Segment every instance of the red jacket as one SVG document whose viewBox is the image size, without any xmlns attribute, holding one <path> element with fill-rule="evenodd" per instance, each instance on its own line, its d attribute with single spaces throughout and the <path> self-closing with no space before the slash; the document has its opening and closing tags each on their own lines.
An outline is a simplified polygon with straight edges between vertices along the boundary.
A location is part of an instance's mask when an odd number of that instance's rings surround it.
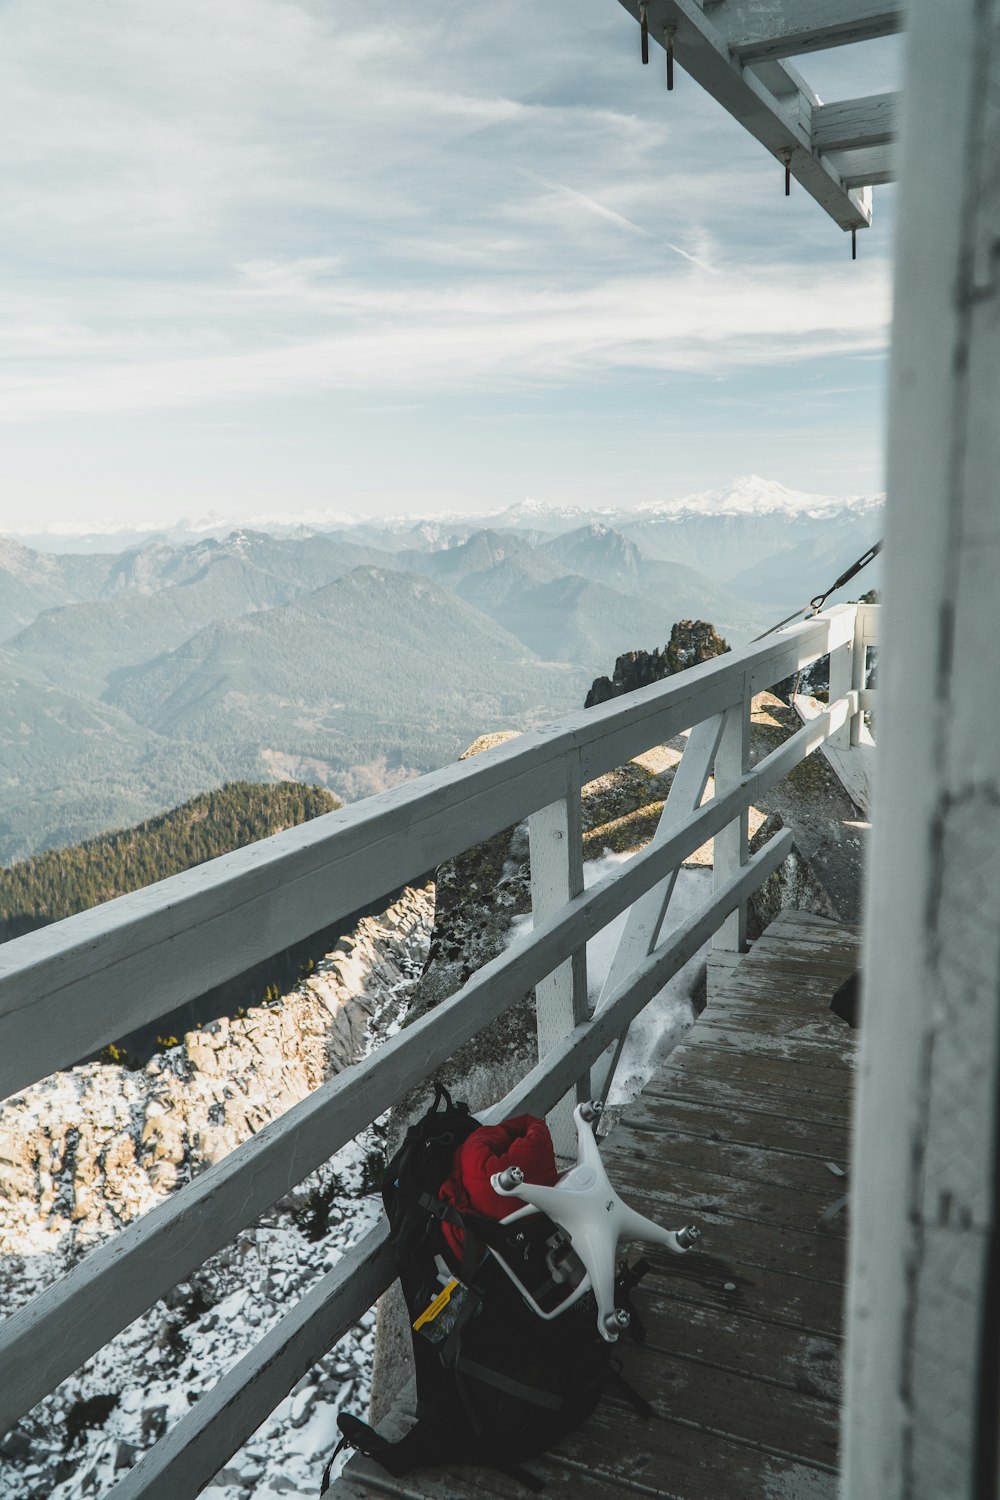
<svg viewBox="0 0 1000 1500">
<path fill-rule="evenodd" d="M 558 1176 L 550 1133 L 544 1120 L 531 1115 L 522 1115 L 493 1126 L 483 1126 L 474 1131 L 454 1153 L 451 1174 L 441 1186 L 438 1197 L 461 1211 L 471 1211 L 499 1221 L 525 1205 L 520 1199 L 498 1195 L 490 1184 L 490 1176 L 510 1166 L 520 1167 L 527 1182 L 553 1186 Z M 462 1229 L 443 1221 L 441 1229 L 453 1254 L 461 1255 L 464 1239 Z"/>
</svg>

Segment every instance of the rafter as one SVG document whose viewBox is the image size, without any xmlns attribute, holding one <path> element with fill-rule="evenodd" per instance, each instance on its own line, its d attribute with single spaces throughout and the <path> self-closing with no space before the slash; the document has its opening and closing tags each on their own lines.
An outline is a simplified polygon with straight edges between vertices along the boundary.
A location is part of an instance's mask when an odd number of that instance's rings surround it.
<svg viewBox="0 0 1000 1500">
<path fill-rule="evenodd" d="M 833 154 L 828 158 L 847 187 L 883 185 L 896 180 L 898 175 L 896 146 L 893 142 L 885 145 Z"/>
<path fill-rule="evenodd" d="M 871 220 L 871 199 L 865 184 L 844 183 L 831 156 L 815 150 L 812 137 L 813 110 L 821 106 L 815 94 L 790 66 L 767 58 L 746 67 L 731 52 L 728 44 L 698 0 L 649 0 L 646 9 L 649 37 L 664 47 L 669 35 L 678 64 L 783 164 L 787 153 L 790 173 L 843 229 L 868 227 Z M 625 9 L 638 21 L 641 0 L 619 0 Z M 835 0 L 814 0 L 813 9 L 830 9 Z M 855 0 L 862 10 L 871 0 Z M 845 9 L 845 0 L 837 0 L 838 9 Z M 770 7 L 776 0 L 763 0 Z"/>
<path fill-rule="evenodd" d="M 733 53 L 742 63 L 781 58 L 869 40 L 898 32 L 903 26 L 903 7 L 899 0 L 756 0 L 752 6 L 743 0 L 706 0 L 705 15 Z"/>
<path fill-rule="evenodd" d="M 812 118 L 812 145 L 818 151 L 839 151 L 883 145 L 895 139 L 898 132 L 899 110 L 899 97 L 894 92 L 862 98 L 840 101 L 814 107 Z"/>
</svg>

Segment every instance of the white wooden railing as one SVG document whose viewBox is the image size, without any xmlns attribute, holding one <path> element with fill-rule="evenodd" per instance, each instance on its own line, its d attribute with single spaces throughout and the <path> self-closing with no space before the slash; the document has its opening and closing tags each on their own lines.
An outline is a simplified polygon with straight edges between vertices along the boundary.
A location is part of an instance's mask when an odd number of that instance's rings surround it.
<svg viewBox="0 0 1000 1500">
<path fill-rule="evenodd" d="M 851 736 L 874 695 L 863 691 L 862 645 L 872 634 L 874 610 L 845 604 L 782 631 L 758 643 L 216 860 L 0 947 L 0 1098 L 68 1065 L 397 888 L 515 822 L 529 819 L 534 930 L 475 973 L 458 993 L 342 1073 L 103 1245 L 0 1326 L 0 1431 L 4 1431 L 95 1352 L 534 987 L 539 1015 L 539 1063 L 485 1119 L 521 1112 L 549 1113 L 558 1138 L 567 1099 L 605 1091 L 630 1022 L 704 943 L 740 947 L 746 898 L 789 854 L 792 834 L 786 829 L 749 859 L 746 810 L 826 738 Z M 194 1497 L 305 1373 L 369 1308 L 394 1276 L 382 1227 L 366 1235 L 114 1488 L 115 1500 Z M 585 891 L 581 869 L 580 792 L 585 783 L 691 728 L 653 843 Z M 831 660 L 831 705 L 751 769 L 747 763 L 751 696 L 829 653 Z M 664 919 L 680 862 L 710 838 L 715 838 L 714 889 L 705 907 L 676 927 Z M 586 941 L 627 909 L 626 930 L 595 1012 L 587 1014 Z M 714 796 L 699 805 L 714 770 Z"/>
</svg>

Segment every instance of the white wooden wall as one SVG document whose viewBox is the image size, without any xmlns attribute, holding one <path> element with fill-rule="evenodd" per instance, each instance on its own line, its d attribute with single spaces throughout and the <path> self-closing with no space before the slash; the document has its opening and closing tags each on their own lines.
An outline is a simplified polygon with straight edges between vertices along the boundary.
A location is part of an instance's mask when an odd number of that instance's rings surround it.
<svg viewBox="0 0 1000 1500">
<path fill-rule="evenodd" d="M 997 0 L 912 0 L 909 11 L 891 383 L 885 579 L 875 804 L 867 915 L 867 949 L 852 1230 L 843 1496 L 858 1500 L 992 1500 L 996 1493 L 997 1264 L 994 1244 L 1000 983 L 1000 503 L 1000 5 Z"/>
</svg>

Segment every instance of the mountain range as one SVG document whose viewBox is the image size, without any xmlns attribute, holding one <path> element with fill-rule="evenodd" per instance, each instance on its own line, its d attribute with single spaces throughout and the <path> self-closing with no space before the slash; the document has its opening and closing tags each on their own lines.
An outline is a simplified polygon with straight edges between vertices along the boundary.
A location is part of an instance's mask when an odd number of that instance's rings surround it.
<svg viewBox="0 0 1000 1500">
<path fill-rule="evenodd" d="M 0 536 L 0 863 L 139 820 L 227 780 L 306 779 L 351 800 L 448 761 L 481 732 L 533 726 L 581 705 L 588 687 L 624 651 L 662 647 L 678 619 L 709 620 L 733 645 L 739 645 L 824 588 L 879 536 L 878 500 L 827 501 L 753 479 L 679 504 L 602 512 L 549 510 L 529 502 L 484 525 L 481 517 L 394 518 L 312 530 L 284 525 L 281 534 L 247 529 L 152 537 L 120 550 L 49 551 Z M 851 597 L 879 582 L 871 568 Z"/>
</svg>

